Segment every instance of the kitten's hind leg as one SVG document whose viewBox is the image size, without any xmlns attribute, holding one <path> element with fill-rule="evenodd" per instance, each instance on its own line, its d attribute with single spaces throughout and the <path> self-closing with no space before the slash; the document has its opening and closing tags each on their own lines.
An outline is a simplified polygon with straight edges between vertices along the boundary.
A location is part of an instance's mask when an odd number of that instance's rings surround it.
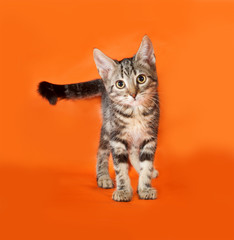
<svg viewBox="0 0 234 240">
<path fill-rule="evenodd" d="M 132 146 L 130 150 L 129 155 L 130 161 L 132 165 L 137 172 L 139 175 L 140 173 L 140 166 L 139 151 L 137 147 L 133 146 Z M 158 170 L 157 170 L 154 168 L 153 167 L 152 174 L 152 179 L 156 178 L 159 175 Z"/>
<path fill-rule="evenodd" d="M 99 187 L 107 189 L 115 187 L 114 186 L 112 179 L 110 178 L 109 171 L 109 163 L 108 165 L 109 160 L 110 150 L 109 137 L 105 130 L 103 126 L 102 127 L 100 141 L 97 156 L 97 164 L 96 168 L 97 178 L 97 183 Z"/>
<path fill-rule="evenodd" d="M 129 152 L 129 158 L 130 162 L 134 168 L 137 172 L 138 173 L 140 173 L 140 165 L 139 156 L 139 152 L 138 148 L 133 145 L 132 145 Z"/>
</svg>

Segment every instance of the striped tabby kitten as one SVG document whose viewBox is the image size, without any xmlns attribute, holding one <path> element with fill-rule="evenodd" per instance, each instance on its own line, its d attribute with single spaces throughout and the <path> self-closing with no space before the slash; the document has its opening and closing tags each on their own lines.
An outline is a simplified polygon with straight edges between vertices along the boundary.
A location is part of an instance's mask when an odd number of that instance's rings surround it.
<svg viewBox="0 0 234 240">
<path fill-rule="evenodd" d="M 154 157 L 157 143 L 157 138 L 159 115 L 159 103 L 157 89 L 158 84 L 153 46 L 148 36 L 144 36 L 139 49 L 135 56 L 131 58 L 126 58 L 120 61 L 114 60 L 108 57 L 98 49 L 94 49 L 94 59 L 101 79 L 81 83 L 64 85 L 58 85 L 42 81 L 39 85 L 39 93 L 49 101 L 53 105 L 60 99 L 83 98 L 88 97 L 101 96 L 102 100 L 102 109 L 103 121 L 99 146 L 97 157 L 97 183 L 100 188 L 114 188 L 113 182 L 109 175 L 108 166 L 109 155 L 112 154 L 116 176 L 116 181 L 117 187 L 112 196 L 113 200 L 118 201 L 131 201 L 133 193 L 128 172 L 130 162 L 139 174 L 138 193 L 140 199 L 155 199 L 157 196 L 157 192 L 151 185 L 151 179 L 156 177 L 158 173 L 153 166 Z"/>
</svg>

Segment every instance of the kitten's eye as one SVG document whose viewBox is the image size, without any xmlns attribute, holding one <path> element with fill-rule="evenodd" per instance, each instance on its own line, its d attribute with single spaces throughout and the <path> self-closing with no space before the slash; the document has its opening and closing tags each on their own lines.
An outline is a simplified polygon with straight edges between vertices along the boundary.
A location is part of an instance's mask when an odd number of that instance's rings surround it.
<svg viewBox="0 0 234 240">
<path fill-rule="evenodd" d="M 146 79 L 146 76 L 142 74 L 141 74 L 137 77 L 137 81 L 140 85 L 141 84 L 145 83 Z"/>
<path fill-rule="evenodd" d="M 118 82 L 117 80 L 115 84 L 117 88 L 121 89 L 125 87 L 125 85 L 124 81 L 120 80 L 118 80 Z"/>
</svg>

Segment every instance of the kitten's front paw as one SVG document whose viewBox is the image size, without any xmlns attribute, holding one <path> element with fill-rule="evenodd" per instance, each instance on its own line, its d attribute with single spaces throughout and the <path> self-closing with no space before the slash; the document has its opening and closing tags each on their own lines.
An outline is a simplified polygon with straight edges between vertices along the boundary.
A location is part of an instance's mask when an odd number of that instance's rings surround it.
<svg viewBox="0 0 234 240">
<path fill-rule="evenodd" d="M 153 188 L 147 188 L 140 190 L 139 188 L 138 193 L 140 199 L 150 200 L 158 198 L 157 197 L 157 190 Z"/>
<path fill-rule="evenodd" d="M 105 189 L 109 189 L 114 187 L 114 184 L 111 178 L 109 177 L 111 176 L 105 175 L 102 176 L 97 179 L 97 182 L 98 186 Z"/>
<path fill-rule="evenodd" d="M 157 177 L 158 177 L 159 174 L 158 170 L 154 169 L 153 169 L 152 173 L 152 177 L 153 179 Z"/>
<path fill-rule="evenodd" d="M 119 202 L 127 202 L 131 201 L 132 197 L 132 191 L 124 190 L 118 190 L 114 191 L 114 192 L 112 196 L 112 199 Z"/>
</svg>

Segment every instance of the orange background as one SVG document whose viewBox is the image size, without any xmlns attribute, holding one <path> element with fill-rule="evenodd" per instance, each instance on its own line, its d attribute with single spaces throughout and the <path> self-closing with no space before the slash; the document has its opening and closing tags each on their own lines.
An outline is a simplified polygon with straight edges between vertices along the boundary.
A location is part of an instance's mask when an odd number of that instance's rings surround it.
<svg viewBox="0 0 234 240">
<path fill-rule="evenodd" d="M 233 68 L 234 46 L 234 1 L 159 0 L 149 1 L 126 0 L 100 1 L 49 0 L 17 1 L 10 0 L 0 2 L 0 72 L 0 222 L 0 239 L 145 239 L 234 239 L 234 153 L 233 108 L 234 72 Z M 111 200 L 112 190 L 97 189 L 95 174 L 96 152 L 98 145 L 101 122 L 100 109 L 100 99 L 73 101 L 61 101 L 55 106 L 51 106 L 37 94 L 36 89 L 40 80 L 61 84 L 97 79 L 98 75 L 91 52 L 95 46 L 111 57 L 118 59 L 131 56 L 136 53 L 144 34 L 148 34 L 152 41 L 156 52 L 161 108 L 161 116 L 159 132 L 159 141 L 155 164 L 160 173 L 159 179 L 153 180 L 153 184 L 158 190 L 158 199 L 154 201 L 139 200 L 136 193 L 137 175 L 133 168 L 130 173 L 134 190 L 133 200 L 129 203 L 118 203 Z M 114 177 L 113 167 L 110 174 Z"/>
</svg>

